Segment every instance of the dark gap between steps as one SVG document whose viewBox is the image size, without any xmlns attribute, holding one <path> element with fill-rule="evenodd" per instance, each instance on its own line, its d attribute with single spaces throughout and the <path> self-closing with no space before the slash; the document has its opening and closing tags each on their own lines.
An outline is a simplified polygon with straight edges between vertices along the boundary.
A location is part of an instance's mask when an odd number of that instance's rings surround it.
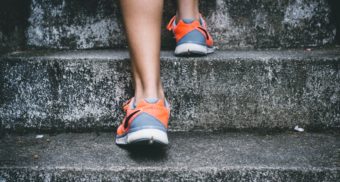
<svg viewBox="0 0 340 182">
<path fill-rule="evenodd" d="M 330 5 L 331 10 L 331 14 L 330 21 L 334 23 L 336 27 L 336 31 L 335 44 L 340 45 L 340 9 L 339 11 L 340 5 L 340 1 L 338 0 L 328 0 L 329 5 Z"/>
</svg>

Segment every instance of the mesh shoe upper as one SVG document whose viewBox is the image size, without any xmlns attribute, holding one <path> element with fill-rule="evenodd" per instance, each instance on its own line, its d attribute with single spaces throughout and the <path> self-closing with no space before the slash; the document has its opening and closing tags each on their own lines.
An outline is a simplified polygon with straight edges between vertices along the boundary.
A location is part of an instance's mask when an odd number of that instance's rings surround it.
<svg viewBox="0 0 340 182">
<path fill-rule="evenodd" d="M 126 102 L 123 106 L 124 111 L 127 113 L 123 120 L 122 124 L 118 127 L 117 132 L 118 136 L 126 134 L 128 132 L 132 132 L 139 129 L 149 128 L 153 128 L 162 130 L 166 130 L 168 126 L 168 122 L 170 114 L 170 107 L 165 99 L 159 99 L 153 103 L 151 103 L 146 100 L 142 100 L 136 105 L 134 105 L 134 99 L 130 99 L 130 100 Z"/>
<path fill-rule="evenodd" d="M 167 27 L 168 30 L 173 32 L 176 40 L 177 45 L 184 43 L 193 43 L 202 44 L 202 43 L 209 47 L 213 47 L 213 40 L 211 36 L 208 32 L 207 30 L 207 26 L 203 18 L 200 15 L 200 20 L 195 20 L 190 23 L 186 23 L 185 21 L 181 20 L 179 20 L 178 24 L 176 21 L 176 16 L 174 16 L 170 21 Z M 202 41 L 202 36 L 205 40 L 206 41 Z"/>
</svg>

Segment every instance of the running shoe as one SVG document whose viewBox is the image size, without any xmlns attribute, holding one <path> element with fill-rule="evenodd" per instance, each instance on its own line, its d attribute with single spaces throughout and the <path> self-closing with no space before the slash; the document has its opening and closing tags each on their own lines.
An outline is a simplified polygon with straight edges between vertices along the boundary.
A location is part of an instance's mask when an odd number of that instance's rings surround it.
<svg viewBox="0 0 340 182">
<path fill-rule="evenodd" d="M 123 108 L 126 113 L 126 115 L 121 125 L 118 127 L 116 136 L 115 141 L 117 145 L 140 144 L 144 145 L 155 144 L 165 145 L 169 144 L 167 134 L 168 122 L 170 114 L 170 106 L 168 102 L 164 99 L 151 98 L 147 98 L 143 100 L 136 104 L 134 98 L 132 98 L 123 105 Z"/>
<path fill-rule="evenodd" d="M 213 40 L 211 36 L 207 30 L 207 26 L 204 20 L 200 14 L 200 20 L 190 19 L 182 19 L 176 22 L 176 15 L 172 18 L 167 26 L 168 30 L 173 32 L 174 36 L 176 40 L 176 44 L 175 55 L 178 56 L 188 56 L 195 55 L 202 56 L 214 52 L 213 44 Z"/>
</svg>

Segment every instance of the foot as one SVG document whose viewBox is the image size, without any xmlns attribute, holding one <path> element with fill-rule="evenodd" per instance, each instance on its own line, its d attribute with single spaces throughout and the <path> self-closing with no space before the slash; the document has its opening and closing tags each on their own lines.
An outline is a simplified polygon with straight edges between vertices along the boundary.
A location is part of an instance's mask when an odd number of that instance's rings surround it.
<svg viewBox="0 0 340 182">
<path fill-rule="evenodd" d="M 190 19 L 182 19 L 176 22 L 176 15 L 170 21 L 167 27 L 168 31 L 173 31 L 176 40 L 176 44 L 175 55 L 178 56 L 195 56 L 206 55 L 210 53 L 214 52 L 213 43 L 212 37 L 210 35 L 207 30 L 207 26 L 204 20 L 200 15 L 200 20 Z"/>
<path fill-rule="evenodd" d="M 170 113 L 170 107 L 168 103 L 165 99 L 147 98 L 136 104 L 133 98 L 123 105 L 126 115 L 122 123 L 118 128 L 116 138 L 115 140 L 117 145 L 141 144 L 143 145 L 148 144 L 146 145 L 154 144 L 167 145 L 168 143 L 167 130 Z"/>
</svg>

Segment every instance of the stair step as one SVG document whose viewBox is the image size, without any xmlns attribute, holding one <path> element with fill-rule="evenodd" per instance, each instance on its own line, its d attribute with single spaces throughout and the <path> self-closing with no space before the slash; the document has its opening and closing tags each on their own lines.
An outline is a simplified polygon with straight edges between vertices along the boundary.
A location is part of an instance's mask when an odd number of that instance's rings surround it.
<svg viewBox="0 0 340 182">
<path fill-rule="evenodd" d="M 292 132 L 270 133 L 248 133 L 244 132 L 234 133 L 207 133 L 187 132 L 185 133 L 169 133 L 170 145 L 166 148 L 151 148 L 143 147 L 126 149 L 117 147 L 114 143 L 113 133 L 68 133 L 52 135 L 46 134 L 40 139 L 36 139 L 36 135 L 32 134 L 22 135 L 3 135 L 0 139 L 0 177 L 6 181 L 120 181 L 124 180 L 143 181 L 304 181 L 308 182 L 339 181 L 340 177 L 340 133 L 296 133 Z"/>
<path fill-rule="evenodd" d="M 311 0 L 307 1 L 296 0 L 256 1 L 222 0 L 202 0 L 200 7 L 202 13 L 206 18 L 216 45 L 219 49 L 242 48 L 271 48 L 280 47 L 285 48 L 329 45 L 334 43 L 336 31 L 335 13 L 330 12 L 332 7 L 328 1 Z M 0 28 L 0 46 L 20 47 L 50 49 L 66 49 L 119 48 L 126 47 L 126 41 L 118 1 L 106 0 L 85 0 L 81 1 L 65 0 L 52 1 L 34 0 L 29 2 L 18 0 L 14 2 L 1 3 L 4 17 L 9 17 L 1 22 L 6 28 Z M 166 23 L 176 12 L 176 5 L 171 1 L 165 1 L 162 30 L 162 47 L 167 48 L 173 48 L 175 43 L 172 34 L 165 30 Z M 336 12 L 336 6 L 334 6 L 334 12 Z"/>
<path fill-rule="evenodd" d="M 330 129 L 340 129 L 340 49 L 323 49 L 310 51 L 298 50 L 238 51 L 220 51 L 206 57 L 186 58 L 174 57 L 172 52 L 164 51 L 161 56 L 162 78 L 167 96 L 172 106 L 172 114 L 170 124 L 171 131 L 250 129 L 290 129 L 297 125 L 311 130 Z M 129 58 L 127 51 L 102 50 L 92 51 L 40 51 L 16 52 L 3 56 L 0 60 L 0 111 L 1 129 L 18 130 L 26 129 L 41 130 L 111 130 L 119 125 L 124 116 L 120 105 L 132 96 L 132 90 Z"/>
</svg>

